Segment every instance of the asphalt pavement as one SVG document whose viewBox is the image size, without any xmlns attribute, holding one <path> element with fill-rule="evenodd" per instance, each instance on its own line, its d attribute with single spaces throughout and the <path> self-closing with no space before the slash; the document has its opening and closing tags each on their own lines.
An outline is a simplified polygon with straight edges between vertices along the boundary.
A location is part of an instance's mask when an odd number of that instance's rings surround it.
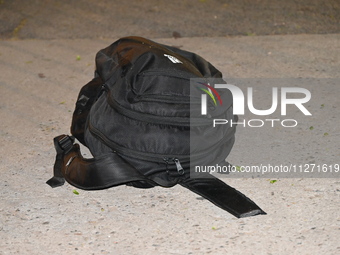
<svg viewBox="0 0 340 255">
<path fill-rule="evenodd" d="M 0 150 L 1 198 L 0 211 L 0 254 L 237 254 L 339 254 L 340 217 L 339 213 L 340 183 L 336 169 L 340 162 L 339 83 L 340 39 L 337 15 L 338 2 L 328 2 L 321 8 L 321 1 L 312 1 L 301 10 L 311 17 L 329 17 L 309 27 L 323 29 L 315 32 L 302 22 L 300 26 L 305 32 L 293 31 L 265 33 L 254 28 L 263 23 L 267 32 L 269 22 L 258 17 L 248 20 L 248 25 L 256 21 L 253 30 L 247 31 L 246 23 L 236 29 L 235 20 L 231 25 L 237 33 L 232 34 L 211 21 L 207 22 L 219 32 L 213 33 L 194 19 L 190 29 L 189 22 L 176 23 L 179 19 L 163 19 L 162 11 L 176 10 L 180 15 L 183 8 L 172 3 L 166 9 L 162 1 L 132 1 L 130 9 L 145 14 L 144 30 L 140 30 L 141 23 L 122 15 L 125 6 L 115 1 L 112 17 L 126 18 L 123 26 L 108 35 L 113 23 L 107 12 L 110 1 L 71 1 L 67 4 L 51 1 L 36 1 L 29 5 L 24 1 L 6 1 L 0 1 Z M 281 106 L 268 118 L 280 120 L 273 127 L 266 116 L 255 116 L 248 111 L 239 120 L 247 124 L 238 126 L 235 145 L 227 161 L 238 166 L 294 166 L 304 170 L 297 175 L 264 175 L 258 173 L 219 175 L 222 180 L 244 193 L 257 203 L 268 215 L 238 219 L 180 186 L 144 190 L 124 186 L 98 191 L 83 191 L 68 184 L 52 190 L 45 182 L 51 177 L 55 153 L 52 137 L 69 132 L 74 105 L 80 88 L 92 78 L 95 66 L 94 58 L 97 51 L 126 35 L 138 35 L 197 53 L 221 70 L 226 80 L 239 85 L 246 95 L 247 87 L 253 87 L 255 105 L 264 109 L 270 108 L 272 87 L 278 87 L 280 95 L 283 87 L 300 87 L 310 91 L 311 99 L 304 105 L 313 115 L 305 116 L 297 106 L 287 107 L 287 115 L 282 115 Z M 202 12 L 210 14 L 209 8 L 224 13 L 220 8 L 235 8 L 236 13 L 246 7 L 236 9 L 236 1 L 182 1 L 193 12 L 193 16 L 203 19 Z M 285 127 L 281 122 L 286 119 L 295 119 L 298 123 L 296 127 Z M 277 10 L 269 3 L 262 6 L 264 16 L 269 15 L 266 9 Z M 260 122 L 249 122 L 252 118 L 264 121 L 263 127 L 251 127 Z M 289 7 L 301 11 L 300 3 Z M 278 11 L 276 18 L 285 18 Z M 85 156 L 90 157 L 89 151 L 83 150 Z M 81 22 L 85 18 L 96 22 Z M 304 20 L 302 15 L 295 20 Z M 318 167 L 324 170 L 317 174 Z"/>
</svg>

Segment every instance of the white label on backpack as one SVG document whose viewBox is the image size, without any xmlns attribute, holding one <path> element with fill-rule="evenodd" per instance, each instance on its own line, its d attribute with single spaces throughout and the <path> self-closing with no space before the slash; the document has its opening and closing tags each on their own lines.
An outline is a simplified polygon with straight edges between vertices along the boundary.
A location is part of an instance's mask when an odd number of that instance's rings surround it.
<svg viewBox="0 0 340 255">
<path fill-rule="evenodd" d="M 171 62 L 176 63 L 182 64 L 182 62 L 180 60 L 173 56 L 166 54 L 163 55 L 168 58 Z"/>
</svg>

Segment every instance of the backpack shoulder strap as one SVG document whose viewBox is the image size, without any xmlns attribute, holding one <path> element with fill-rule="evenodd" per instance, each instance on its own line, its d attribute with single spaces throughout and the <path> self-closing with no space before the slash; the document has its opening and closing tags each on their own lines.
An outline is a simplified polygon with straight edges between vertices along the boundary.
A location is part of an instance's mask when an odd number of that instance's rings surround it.
<svg viewBox="0 0 340 255">
<path fill-rule="evenodd" d="M 208 200 L 217 206 L 227 211 L 238 218 L 242 218 L 252 216 L 263 214 L 266 214 L 261 208 L 256 205 L 253 201 L 237 190 L 231 187 L 222 181 L 215 177 L 209 174 L 206 176 L 202 176 L 202 178 L 190 178 L 185 180 L 180 183 L 180 185 L 186 188 Z"/>
<path fill-rule="evenodd" d="M 102 79 L 96 75 L 96 77 L 82 87 L 79 93 L 77 100 L 76 105 L 72 118 L 71 133 L 80 142 L 84 145 L 86 145 L 84 137 L 84 133 L 87 117 L 89 113 L 92 106 L 99 96 L 102 91 L 102 87 L 103 83 Z"/>
<path fill-rule="evenodd" d="M 54 188 L 63 185 L 65 181 L 78 188 L 86 190 L 98 190 L 120 185 L 125 184 L 132 184 L 137 181 L 144 181 L 152 186 L 153 182 L 145 177 L 132 166 L 115 153 L 107 154 L 97 158 L 87 159 L 83 158 L 80 152 L 80 148 L 78 144 L 74 144 L 74 137 L 65 135 L 62 135 L 54 138 L 54 145 L 57 152 L 56 159 L 54 166 L 54 176 L 46 182 L 47 184 Z"/>
</svg>

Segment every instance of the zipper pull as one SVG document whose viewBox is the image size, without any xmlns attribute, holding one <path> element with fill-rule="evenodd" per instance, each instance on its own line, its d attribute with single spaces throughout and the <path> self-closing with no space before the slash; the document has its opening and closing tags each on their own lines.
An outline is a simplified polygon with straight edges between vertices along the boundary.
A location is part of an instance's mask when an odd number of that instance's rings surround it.
<svg viewBox="0 0 340 255">
<path fill-rule="evenodd" d="M 109 90 L 109 85 L 105 83 L 101 85 L 103 86 L 101 87 L 102 91 L 108 92 Z"/>
<path fill-rule="evenodd" d="M 184 174 L 184 170 L 180 163 L 179 159 L 175 158 L 173 159 L 176 165 L 177 171 L 180 175 L 183 175 Z"/>
</svg>

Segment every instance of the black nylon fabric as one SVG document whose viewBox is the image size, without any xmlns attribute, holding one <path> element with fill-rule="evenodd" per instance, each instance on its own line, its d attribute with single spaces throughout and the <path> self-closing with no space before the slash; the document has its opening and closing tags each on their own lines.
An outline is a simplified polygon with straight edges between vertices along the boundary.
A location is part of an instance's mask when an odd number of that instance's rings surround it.
<svg viewBox="0 0 340 255">
<path fill-rule="evenodd" d="M 96 68 L 97 80 L 85 86 L 80 93 L 78 100 L 91 88 L 95 88 L 97 95 L 96 100 L 92 99 L 85 126 L 84 116 L 77 118 L 80 106 L 77 104 L 71 129 L 76 138 L 83 138 L 78 134 L 84 133 L 84 142 L 95 158 L 107 153 L 117 153 L 142 173 L 162 186 L 173 186 L 188 175 L 176 175 L 177 165 L 173 162 L 176 158 L 188 171 L 192 154 L 201 155 L 195 159 L 197 164 L 204 165 L 223 162 L 230 152 L 234 142 L 235 127 L 217 127 L 212 129 L 211 125 L 191 125 L 192 116 L 201 117 L 199 113 L 193 113 L 190 108 L 190 100 L 196 100 L 200 103 L 201 90 L 193 91 L 190 82 L 190 78 L 212 78 L 220 83 L 224 83 L 221 72 L 201 57 L 193 53 L 138 37 L 126 37 L 117 41 L 106 48 L 99 51 L 96 56 Z M 227 89 L 221 96 L 225 107 L 216 109 L 214 117 L 237 120 L 237 116 L 232 116 L 232 95 Z M 192 133 L 204 134 L 197 146 L 190 147 L 190 137 Z M 98 90 L 101 94 L 98 98 Z"/>
</svg>

